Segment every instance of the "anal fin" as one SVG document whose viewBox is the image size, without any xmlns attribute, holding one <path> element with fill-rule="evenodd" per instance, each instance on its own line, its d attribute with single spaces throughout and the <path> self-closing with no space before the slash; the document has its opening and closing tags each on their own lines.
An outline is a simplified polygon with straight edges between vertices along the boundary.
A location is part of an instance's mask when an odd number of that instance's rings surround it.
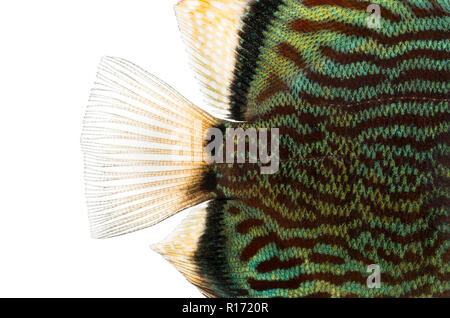
<svg viewBox="0 0 450 318">
<path fill-rule="evenodd" d="M 195 257 L 199 244 L 201 238 L 205 230 L 207 214 L 206 204 L 193 208 L 189 215 L 185 218 L 167 238 L 160 242 L 152 246 L 152 249 L 160 254 L 176 268 L 181 273 L 186 277 L 189 282 L 198 287 L 201 293 L 208 297 L 216 297 L 215 292 L 208 287 L 211 285 L 203 275 L 199 264 L 197 264 Z"/>
</svg>

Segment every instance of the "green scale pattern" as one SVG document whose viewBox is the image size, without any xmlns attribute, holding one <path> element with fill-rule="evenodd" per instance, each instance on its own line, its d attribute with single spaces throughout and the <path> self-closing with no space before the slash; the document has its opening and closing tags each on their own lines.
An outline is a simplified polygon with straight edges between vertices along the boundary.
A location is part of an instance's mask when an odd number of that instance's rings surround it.
<svg viewBox="0 0 450 318">
<path fill-rule="evenodd" d="M 304 1 L 284 0 L 278 8 L 264 33 L 264 40 L 256 59 L 257 67 L 250 82 L 245 105 L 240 105 L 245 123 L 224 123 L 225 127 L 280 128 L 280 167 L 276 174 L 262 175 L 258 164 L 216 164 L 211 166 L 218 183 L 212 194 L 222 204 L 220 210 L 211 209 L 210 213 L 220 213 L 220 220 L 210 227 L 203 240 L 222 237 L 215 250 L 199 252 L 199 263 L 207 252 L 221 255 L 223 262 L 212 268 L 204 262 L 204 275 L 214 282 L 218 296 L 283 297 L 323 296 L 332 297 L 367 297 L 450 296 L 449 204 L 450 200 L 449 93 L 449 16 L 450 8 L 448 1 L 334 1 L 328 0 Z M 366 8 L 371 3 L 380 4 L 382 29 L 368 29 Z M 378 263 L 381 270 L 381 288 L 367 288 L 367 266 Z"/>
</svg>

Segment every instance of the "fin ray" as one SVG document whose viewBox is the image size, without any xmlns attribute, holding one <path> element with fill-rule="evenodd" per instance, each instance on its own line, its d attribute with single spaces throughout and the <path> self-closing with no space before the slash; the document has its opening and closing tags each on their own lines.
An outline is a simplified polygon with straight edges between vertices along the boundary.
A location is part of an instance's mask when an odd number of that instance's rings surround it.
<svg viewBox="0 0 450 318">
<path fill-rule="evenodd" d="M 246 0 L 183 0 L 175 8 L 179 27 L 191 58 L 191 63 L 201 85 L 201 90 L 209 107 L 221 117 L 230 117 L 230 86 L 232 82 L 236 56 L 236 50 L 239 40 L 239 33 L 241 26 L 241 20 L 247 6 L 252 1 Z"/>
<path fill-rule="evenodd" d="M 199 244 L 200 239 L 205 230 L 206 219 L 207 215 L 207 209 L 205 205 L 199 205 L 191 210 L 189 215 L 183 220 L 169 236 L 162 241 L 151 246 L 153 250 L 160 254 L 169 262 L 193 284 L 199 289 L 201 293 L 208 297 L 215 297 L 216 293 L 210 288 L 210 282 L 202 275 L 201 270 L 195 259 L 196 252 Z"/>
<path fill-rule="evenodd" d="M 91 93 L 84 121 L 81 141 L 84 155 L 86 192 L 92 235 L 98 238 L 105 238 L 124 234 L 151 226 L 186 208 L 196 205 L 209 199 L 209 194 L 201 188 L 203 177 L 208 168 L 202 157 L 204 131 L 216 123 L 216 119 L 208 113 L 192 104 L 165 83 L 132 63 L 119 58 L 104 57 L 99 65 L 96 83 Z"/>
</svg>

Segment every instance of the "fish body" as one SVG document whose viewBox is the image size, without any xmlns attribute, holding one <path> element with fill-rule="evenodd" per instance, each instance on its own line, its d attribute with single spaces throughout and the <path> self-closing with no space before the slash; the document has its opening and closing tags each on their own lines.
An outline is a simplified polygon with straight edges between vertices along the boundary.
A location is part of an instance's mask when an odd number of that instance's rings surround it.
<svg viewBox="0 0 450 318">
<path fill-rule="evenodd" d="M 151 171 L 134 177 L 151 178 L 152 184 L 142 182 L 125 186 L 113 193 L 138 188 L 144 193 L 137 198 L 131 193 L 92 212 L 103 236 L 112 236 L 149 226 L 187 207 L 206 201 L 206 207 L 195 209 L 173 234 L 154 248 L 172 263 L 208 297 L 450 297 L 449 209 L 450 195 L 449 134 L 450 116 L 449 107 L 450 7 L 447 1 L 433 0 L 388 1 L 336 0 L 184 1 L 178 5 L 177 16 L 213 116 L 179 98 L 173 98 L 173 104 L 183 105 L 181 115 L 190 120 L 199 119 L 202 141 L 206 129 L 216 128 L 223 133 L 223 146 L 229 129 L 255 130 L 260 138 L 261 129 L 277 129 L 277 170 L 272 173 L 261 173 L 262 162 L 252 163 L 248 154 L 245 162 L 199 162 L 187 164 L 172 159 L 172 166 L 185 166 L 165 173 L 180 175 L 165 182 L 171 187 L 148 191 L 159 172 Z M 103 163 L 113 161 L 116 168 L 130 161 L 117 161 L 102 151 Z M 188 142 L 199 152 L 206 142 L 196 142 L 193 132 Z M 379 284 L 375 287 L 370 284 L 372 269 L 377 268 Z M 159 166 L 167 166 L 167 161 L 144 159 L 135 165 L 157 161 Z M 207 26 L 213 26 L 217 36 L 208 41 Z M 379 12 L 379 26 L 370 23 L 371 14 Z M 223 41 L 216 53 L 210 44 L 217 40 Z M 151 206 L 150 200 L 164 203 Z M 129 176 L 131 172 L 121 172 L 120 176 Z M 102 171 L 111 178 L 112 171 Z M 91 136 L 85 129 L 86 141 Z"/>
</svg>

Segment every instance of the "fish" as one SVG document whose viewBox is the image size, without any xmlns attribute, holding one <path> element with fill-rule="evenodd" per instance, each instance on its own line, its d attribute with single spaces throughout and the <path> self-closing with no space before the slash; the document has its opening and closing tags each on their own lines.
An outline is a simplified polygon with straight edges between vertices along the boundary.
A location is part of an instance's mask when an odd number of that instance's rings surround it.
<svg viewBox="0 0 450 318">
<path fill-rule="evenodd" d="M 444 0 L 182 0 L 175 7 L 178 24 L 205 101 L 202 107 L 195 105 L 158 78 L 129 61 L 114 57 L 104 57 L 100 63 L 96 82 L 90 96 L 84 120 L 81 140 L 85 166 L 86 195 L 92 234 L 96 238 L 114 237 L 147 228 L 189 208 L 189 214 L 165 240 L 152 246 L 207 297 L 450 297 L 450 229 L 449 225 L 450 187 L 449 88 L 450 84 L 450 3 Z"/>
</svg>

